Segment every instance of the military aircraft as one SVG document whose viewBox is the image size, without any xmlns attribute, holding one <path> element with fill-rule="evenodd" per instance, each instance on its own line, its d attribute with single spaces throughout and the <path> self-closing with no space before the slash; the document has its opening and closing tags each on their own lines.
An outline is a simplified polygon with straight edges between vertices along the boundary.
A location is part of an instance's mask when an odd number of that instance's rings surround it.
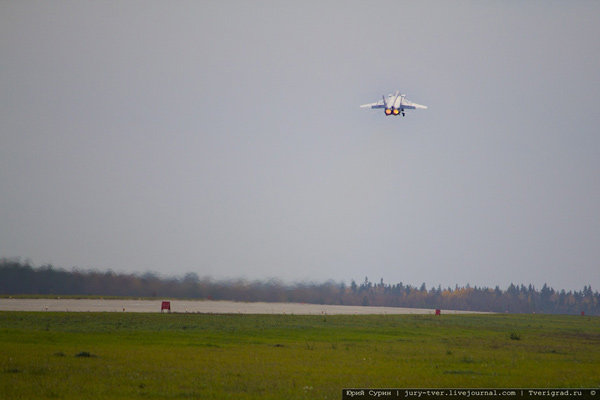
<svg viewBox="0 0 600 400">
<path fill-rule="evenodd" d="M 393 115 L 397 115 L 402 114 L 403 118 L 405 115 L 405 110 L 410 109 L 426 109 L 429 107 L 413 103 L 405 99 L 405 95 L 400 93 L 399 91 L 395 91 L 397 93 L 388 95 L 388 97 L 383 96 L 383 99 L 375 103 L 366 104 L 359 107 L 364 108 L 368 108 L 375 109 L 384 108 L 385 116 Z"/>
</svg>

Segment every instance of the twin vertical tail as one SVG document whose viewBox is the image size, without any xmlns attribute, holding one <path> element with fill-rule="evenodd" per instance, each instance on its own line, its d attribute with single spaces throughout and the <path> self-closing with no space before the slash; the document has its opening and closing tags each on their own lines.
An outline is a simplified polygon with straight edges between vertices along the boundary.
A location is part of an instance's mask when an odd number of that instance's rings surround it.
<svg viewBox="0 0 600 400">
<path fill-rule="evenodd" d="M 385 113 L 387 116 L 392 115 L 399 115 L 400 113 L 404 114 L 402 107 L 402 101 L 403 95 L 401 95 L 399 91 L 396 91 L 395 95 L 389 95 L 390 103 L 386 102 L 385 96 L 383 97 L 384 101 Z"/>
</svg>

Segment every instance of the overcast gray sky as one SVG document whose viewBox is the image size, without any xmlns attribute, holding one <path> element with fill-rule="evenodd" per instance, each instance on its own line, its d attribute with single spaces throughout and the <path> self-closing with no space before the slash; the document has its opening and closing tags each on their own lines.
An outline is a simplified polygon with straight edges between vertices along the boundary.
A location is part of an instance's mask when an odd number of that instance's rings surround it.
<svg viewBox="0 0 600 400">
<path fill-rule="evenodd" d="M 40 265 L 183 276 L 187 271 L 219 279 L 230 278 L 362 282 L 366 275 L 371 281 L 447 287 L 471 285 L 505 288 L 512 282 L 580 291 L 585 284 L 600 290 L 600 23 L 600 2 L 594 1 L 355 1 L 23 1 L 0 2 L 0 257 L 20 257 Z M 385 117 L 382 111 L 358 108 L 398 89 L 429 109 L 408 112 L 406 117 Z"/>
</svg>

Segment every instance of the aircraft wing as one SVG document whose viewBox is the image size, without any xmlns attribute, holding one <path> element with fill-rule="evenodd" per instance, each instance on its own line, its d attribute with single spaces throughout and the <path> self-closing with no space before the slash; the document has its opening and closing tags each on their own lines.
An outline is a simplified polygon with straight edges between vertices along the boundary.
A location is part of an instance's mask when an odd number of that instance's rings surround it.
<svg viewBox="0 0 600 400">
<path fill-rule="evenodd" d="M 406 101 L 406 102 L 402 104 L 403 108 L 406 109 L 428 109 L 428 107 L 423 105 L 418 104 Z"/>
<path fill-rule="evenodd" d="M 361 104 L 360 108 L 370 108 L 374 109 L 379 108 L 385 108 L 384 102 L 385 101 L 381 100 L 380 101 L 373 103 L 362 105 Z"/>
</svg>

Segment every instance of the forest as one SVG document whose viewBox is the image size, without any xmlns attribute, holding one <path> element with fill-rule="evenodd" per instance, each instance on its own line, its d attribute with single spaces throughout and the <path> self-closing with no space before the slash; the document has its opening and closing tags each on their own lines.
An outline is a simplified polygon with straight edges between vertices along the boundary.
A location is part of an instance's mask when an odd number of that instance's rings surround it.
<svg viewBox="0 0 600 400">
<path fill-rule="evenodd" d="M 307 282 L 288 284 L 276 279 L 249 281 L 244 279 L 214 280 L 208 277 L 200 278 L 196 273 L 189 273 L 182 277 L 162 277 L 154 273 L 130 274 L 73 269 L 69 270 L 48 265 L 37 267 L 19 260 L 0 258 L 0 296 L 20 295 L 77 296 L 110 296 L 144 298 L 175 298 L 241 301 L 246 302 L 294 302 L 319 304 L 377 306 L 519 313 L 573 314 L 600 315 L 600 293 L 587 285 L 580 291 L 556 290 L 546 284 L 539 290 L 532 285 L 510 284 L 507 289 L 480 287 L 467 285 L 453 288 L 432 287 L 428 289 L 425 283 L 418 287 L 400 282 L 395 284 L 385 283 L 382 278 L 378 283 L 371 282 L 367 276 L 360 284 L 352 279 L 349 286 L 342 282 L 327 281 L 323 283 Z"/>
</svg>

